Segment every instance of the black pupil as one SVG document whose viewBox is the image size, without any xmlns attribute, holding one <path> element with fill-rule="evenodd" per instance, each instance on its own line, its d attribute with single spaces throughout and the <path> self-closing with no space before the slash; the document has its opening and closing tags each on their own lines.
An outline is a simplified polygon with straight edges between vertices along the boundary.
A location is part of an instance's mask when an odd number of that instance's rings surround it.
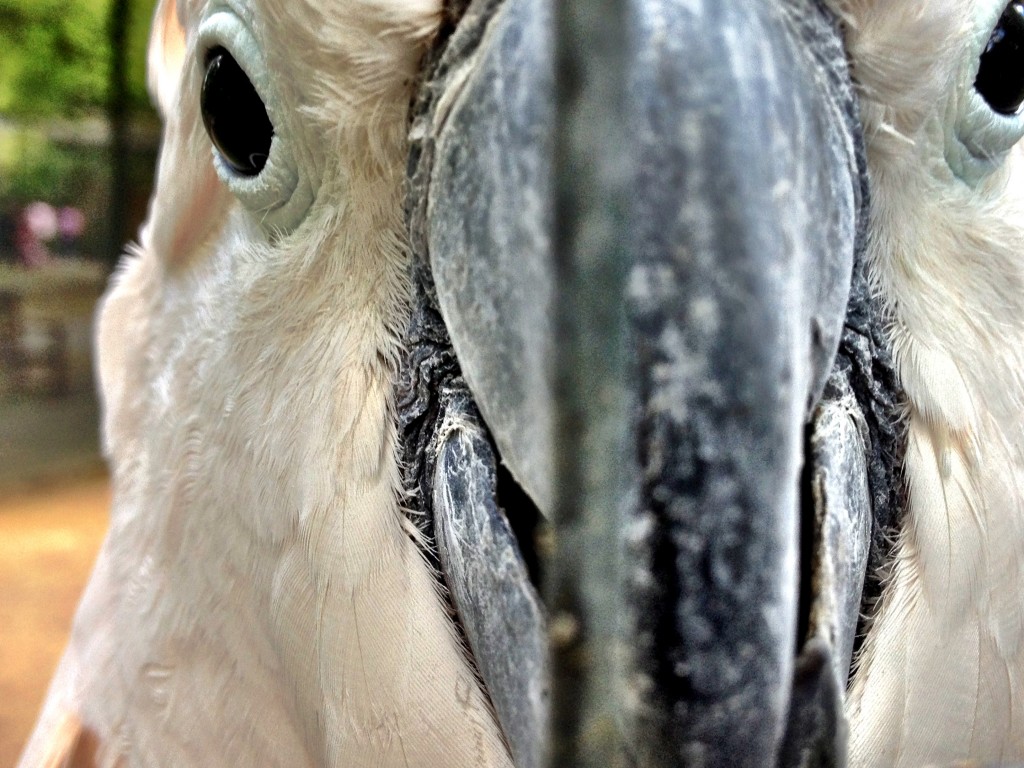
<svg viewBox="0 0 1024 768">
<path fill-rule="evenodd" d="M 251 82 L 236 61 L 226 49 L 218 47 L 211 50 L 207 56 L 206 72 L 201 93 L 201 110 L 207 132 L 226 164 L 237 173 L 249 176 L 259 175 L 267 161 L 274 130 L 263 103 Z"/>
<path fill-rule="evenodd" d="M 1024 103 L 1024 0 L 1014 0 L 1005 9 L 981 57 L 979 70 L 974 87 L 994 111 L 1006 115 L 1016 114 Z"/>
</svg>

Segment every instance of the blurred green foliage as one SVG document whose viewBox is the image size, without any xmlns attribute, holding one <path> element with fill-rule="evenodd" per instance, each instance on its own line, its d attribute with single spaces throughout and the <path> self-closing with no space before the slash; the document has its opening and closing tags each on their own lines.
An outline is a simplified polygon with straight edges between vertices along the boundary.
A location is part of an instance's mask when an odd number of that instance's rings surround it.
<svg viewBox="0 0 1024 768">
<path fill-rule="evenodd" d="M 36 200 L 45 200 L 55 205 L 81 204 L 82 201 L 104 196 L 108 178 L 108 159 L 106 148 L 102 146 L 73 144 L 48 140 L 45 135 L 33 130 L 0 131 L 0 197 L 21 205 Z"/>
<path fill-rule="evenodd" d="M 107 31 L 111 0 L 0 0 L 0 113 L 20 120 L 58 117 L 73 118 L 103 110 L 107 97 L 111 55 Z M 145 111 L 148 103 L 144 69 L 146 44 L 154 0 L 132 0 L 128 46 L 129 68 L 129 91 L 133 108 Z"/>
<path fill-rule="evenodd" d="M 102 108 L 106 94 L 109 53 L 104 32 L 106 0 L 86 0 L 69 4 L 53 0 L 0 0 L 0 68 L 5 74 L 0 93 L 0 110 L 15 117 L 47 117 L 55 115 L 76 116 L 91 109 Z"/>
<path fill-rule="evenodd" d="M 116 256 L 120 249 L 111 247 L 111 241 L 121 242 L 133 236 L 148 197 L 156 151 L 157 121 L 146 87 L 146 53 L 155 0 L 0 0 L 0 217 L 38 199 L 57 205 L 73 205 L 85 212 L 87 223 L 85 243 L 92 253 Z M 111 105 L 116 102 L 122 132 L 126 130 L 131 139 L 116 150 L 111 140 Z M 127 92 L 116 91 L 112 85 L 114 58 L 123 61 Z M 111 44 L 116 19 L 127 20 L 127 29 L 117 58 Z M 0 238 L 0 260 L 8 256 L 13 244 L 6 235 Z M 119 173 L 112 158 L 117 151 L 124 160 Z M 113 15 L 124 10 L 127 2 L 127 13 L 118 17 Z"/>
</svg>

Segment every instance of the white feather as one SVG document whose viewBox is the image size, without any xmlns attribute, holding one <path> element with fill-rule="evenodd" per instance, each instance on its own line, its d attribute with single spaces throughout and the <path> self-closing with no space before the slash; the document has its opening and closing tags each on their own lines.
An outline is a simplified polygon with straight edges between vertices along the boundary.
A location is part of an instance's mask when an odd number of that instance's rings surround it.
<svg viewBox="0 0 1024 768">
<path fill-rule="evenodd" d="M 958 177 L 948 156 L 949 134 L 972 85 L 982 36 L 1006 4 L 1001 0 L 833 0 L 846 25 L 848 49 L 861 94 L 872 184 L 871 274 L 890 319 L 889 333 L 907 397 L 908 448 L 905 471 L 910 504 L 893 565 L 848 693 L 852 765 L 856 768 L 912 768 L 970 758 L 984 763 L 1024 760 L 1024 352 L 1024 152 L 1014 148 L 1002 166 L 977 183 Z"/>
<path fill-rule="evenodd" d="M 266 232 L 255 214 L 244 210 L 218 179 L 198 112 L 196 26 L 208 7 L 203 0 L 163 0 L 155 24 L 152 83 L 167 118 L 158 184 L 140 246 L 125 263 L 104 302 L 98 337 L 105 442 L 114 477 L 112 525 L 74 624 L 73 635 L 21 767 L 45 765 L 62 724 L 72 717 L 99 746 L 99 765 L 194 766 L 511 766 L 510 758 L 490 708 L 437 593 L 437 583 L 407 528 L 400 506 L 393 386 L 408 293 L 401 201 L 409 87 L 440 10 L 435 0 L 254 0 L 243 8 L 272 71 L 286 84 L 292 116 L 326 159 L 315 182 L 320 193 L 294 232 Z"/>
</svg>

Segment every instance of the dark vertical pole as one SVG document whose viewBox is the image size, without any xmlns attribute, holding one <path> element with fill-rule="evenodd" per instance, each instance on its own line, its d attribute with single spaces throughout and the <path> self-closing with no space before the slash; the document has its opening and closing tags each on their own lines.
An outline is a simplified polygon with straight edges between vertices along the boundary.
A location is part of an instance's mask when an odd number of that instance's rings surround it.
<svg viewBox="0 0 1024 768">
<path fill-rule="evenodd" d="M 620 654 L 622 516 L 629 493 L 632 462 L 624 289 L 630 261 L 628 204 L 632 165 L 624 117 L 627 61 L 626 0 L 556 0 L 555 11 L 557 97 L 555 159 L 556 206 L 554 232 L 556 291 L 554 312 L 558 336 L 553 366 L 557 404 L 556 443 L 557 486 L 547 596 L 551 613 L 552 703 L 551 766 L 607 768 L 624 764 L 621 727 L 621 682 L 616 662 Z"/>
<path fill-rule="evenodd" d="M 126 237 L 126 230 L 130 163 L 129 130 L 129 100 L 127 70 L 128 66 L 127 33 L 129 26 L 131 8 L 129 0 L 113 0 L 110 6 L 107 29 L 109 42 L 110 70 L 107 110 L 111 133 L 110 148 L 110 191 L 108 229 L 107 258 L 113 263 L 120 257 Z"/>
</svg>

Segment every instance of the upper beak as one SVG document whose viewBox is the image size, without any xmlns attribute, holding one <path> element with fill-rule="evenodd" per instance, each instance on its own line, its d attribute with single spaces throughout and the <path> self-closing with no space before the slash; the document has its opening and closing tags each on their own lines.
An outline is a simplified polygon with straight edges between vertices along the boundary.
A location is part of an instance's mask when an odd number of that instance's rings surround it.
<svg viewBox="0 0 1024 768">
<path fill-rule="evenodd" d="M 500 481 L 494 453 L 554 527 L 547 606 L 558 626 L 553 659 L 554 723 L 592 736 L 608 721 L 623 748 L 651 764 L 789 766 L 815 750 L 843 758 L 841 697 L 856 627 L 867 546 L 836 549 L 834 542 L 869 535 L 871 513 L 865 465 L 870 437 L 857 427 L 857 398 L 836 382 L 836 360 L 848 308 L 868 301 L 859 263 L 866 200 L 856 105 L 838 25 L 814 0 L 682 2 L 632 0 L 621 71 L 603 65 L 609 55 L 570 24 L 558 25 L 559 62 L 575 57 L 581 84 L 573 97 L 599 117 L 587 137 L 564 116 L 550 4 L 543 0 L 472 3 L 434 61 L 415 110 L 409 219 L 414 252 L 414 310 L 399 401 L 408 481 L 419 493 L 456 611 L 518 765 L 541 765 L 547 712 L 546 627 L 527 565 L 537 541 L 521 534 L 527 504 Z M 603 220 L 608 189 L 629 190 L 620 221 Z M 602 78 L 621 76 L 622 103 L 601 104 Z M 620 247 L 602 257 L 593 232 L 612 233 Z M 625 128 L 626 147 L 604 128 L 609 112 Z M 580 163 L 600 166 L 593 185 Z M 583 697 L 570 718 L 564 708 Z"/>
<path fill-rule="evenodd" d="M 806 428 L 833 366 L 851 290 L 862 180 L 853 92 L 838 27 L 817 3 L 800 0 L 755 4 L 734 1 L 693 4 L 636 2 L 636 106 L 639 137 L 635 261 L 631 278 L 640 408 L 636 445 L 641 479 L 637 515 L 647 515 L 651 526 L 643 547 L 649 574 L 637 591 L 636 636 L 644 642 L 637 664 L 652 680 L 639 720 L 644 750 L 683 758 L 688 765 L 789 765 L 790 740 L 822 735 L 786 731 L 800 701 L 791 696 L 801 619 L 800 589 L 813 594 L 808 562 L 800 563 L 801 511 L 812 503 L 801 486 Z M 843 638 L 827 637 L 828 657 L 845 647 Z M 816 669 L 831 674 L 836 665 L 821 662 Z M 839 721 L 839 698 L 827 703 Z M 830 690 L 842 691 L 845 675 Z"/>
</svg>

